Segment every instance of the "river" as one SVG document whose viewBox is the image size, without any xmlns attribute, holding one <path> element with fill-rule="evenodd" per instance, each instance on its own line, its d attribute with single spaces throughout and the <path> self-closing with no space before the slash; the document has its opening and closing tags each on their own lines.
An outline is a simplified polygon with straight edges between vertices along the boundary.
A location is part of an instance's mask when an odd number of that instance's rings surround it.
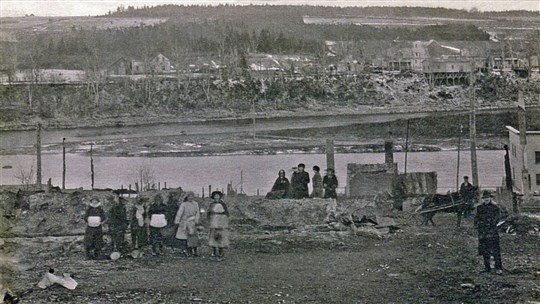
<svg viewBox="0 0 540 304">
<path fill-rule="evenodd" d="M 126 187 L 130 184 L 134 185 L 141 168 L 149 169 L 157 182 L 166 183 L 168 187 L 179 187 L 201 194 L 203 186 L 207 194 L 209 184 L 214 189 L 225 189 L 230 181 L 239 191 L 242 184 L 243 191 L 250 195 L 256 194 L 258 188 L 262 196 L 269 191 L 280 169 L 285 169 L 289 178 L 292 172 L 291 168 L 301 162 L 306 164 L 307 170 L 312 175 L 311 167 L 317 165 L 324 169 L 326 161 L 325 154 L 278 154 L 276 155 L 246 155 L 183 157 L 94 157 L 95 175 L 95 188 L 115 188 Z M 440 151 L 438 152 L 420 152 L 408 153 L 408 172 L 421 172 L 436 171 L 438 175 L 438 192 L 445 192 L 455 187 L 457 151 Z M 494 188 L 501 185 L 504 175 L 504 151 L 483 151 L 478 151 L 478 161 L 480 185 L 485 188 Z M 67 154 L 66 159 L 67 167 L 66 188 L 91 188 L 90 157 L 82 154 Z M 5 185 L 21 183 L 17 177 L 19 169 L 28 170 L 33 163 L 35 173 L 35 155 L 0 155 L 0 184 Z M 346 167 L 348 163 L 384 163 L 384 153 L 350 153 L 335 155 L 336 174 L 340 183 L 340 191 L 344 192 L 346 181 Z M 44 184 L 51 177 L 54 185 L 61 185 L 62 173 L 62 154 L 43 154 L 42 159 L 42 172 Z M 471 175 L 470 151 L 463 151 L 461 155 L 460 175 Z M 394 157 L 400 172 L 404 172 L 404 153 L 395 153 Z M 243 181 L 241 185 L 241 174 Z"/>
<path fill-rule="evenodd" d="M 55 129 L 49 130 L 45 127 L 41 137 L 42 144 L 46 145 L 62 143 L 62 138 L 66 138 L 66 143 L 78 143 L 88 141 L 109 140 L 133 138 L 165 136 L 184 134 L 193 135 L 207 134 L 248 133 L 253 131 L 252 119 L 223 119 L 221 120 L 195 121 L 180 123 L 163 123 L 134 126 L 100 127 L 89 127 L 69 129 Z M 371 124 L 427 117 L 437 117 L 446 118 L 452 116 L 462 115 L 467 112 L 457 110 L 450 112 L 422 112 L 400 113 L 366 113 L 314 116 L 280 117 L 260 117 L 256 119 L 256 131 L 261 132 L 288 129 L 304 129 L 319 128 L 323 126 L 328 128 L 361 124 Z M 5 149 L 21 147 L 32 147 L 36 141 L 36 131 L 0 131 L 0 147 Z M 499 109 L 489 109 L 479 110 L 478 113 L 487 113 L 494 115 L 508 112 L 509 109 L 503 108 Z"/>
</svg>

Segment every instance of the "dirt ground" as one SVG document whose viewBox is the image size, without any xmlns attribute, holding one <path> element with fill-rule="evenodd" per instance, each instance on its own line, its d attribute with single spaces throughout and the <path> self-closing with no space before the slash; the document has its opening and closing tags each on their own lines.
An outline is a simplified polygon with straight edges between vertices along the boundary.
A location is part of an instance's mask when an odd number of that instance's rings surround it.
<svg viewBox="0 0 540 304">
<path fill-rule="evenodd" d="M 209 257 L 209 247 L 201 247 L 202 256 L 197 258 L 182 258 L 180 254 L 169 249 L 161 256 L 154 257 L 148 254 L 139 259 L 124 257 L 116 261 L 85 261 L 83 250 L 58 250 L 28 251 L 21 246 L 11 248 L 20 254 L 24 270 L 17 273 L 14 288 L 21 296 L 21 303 L 528 303 L 540 299 L 539 274 L 540 270 L 538 232 L 539 219 L 526 218 L 526 225 L 512 234 L 502 233 L 501 240 L 504 275 L 481 274 L 481 258 L 476 255 L 476 232 L 469 217 L 461 229 L 455 229 L 455 215 L 441 214 L 434 217 L 438 227 L 419 227 L 410 219 L 400 221 L 400 230 L 383 238 L 355 236 L 346 231 L 314 232 L 301 229 L 274 231 L 234 229 L 232 239 L 232 247 L 227 253 L 224 261 L 218 262 Z M 49 267 L 72 274 L 79 284 L 74 291 L 55 286 L 42 290 L 34 286 Z"/>
</svg>

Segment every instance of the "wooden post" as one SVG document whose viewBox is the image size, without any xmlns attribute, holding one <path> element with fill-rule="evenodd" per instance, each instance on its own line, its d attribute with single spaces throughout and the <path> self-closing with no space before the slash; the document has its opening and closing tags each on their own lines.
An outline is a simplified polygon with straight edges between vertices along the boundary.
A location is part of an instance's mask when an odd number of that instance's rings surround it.
<svg viewBox="0 0 540 304">
<path fill-rule="evenodd" d="M 167 186 L 167 182 L 164 182 L 164 187 L 166 190 Z"/>
<path fill-rule="evenodd" d="M 408 121 L 407 119 L 406 135 L 405 152 L 404 168 L 404 172 L 405 174 L 407 173 L 408 155 L 409 136 L 410 123 L 409 119 Z"/>
<path fill-rule="evenodd" d="M 243 170 L 241 170 L 240 183 L 240 193 L 244 194 L 242 193 L 244 193 L 243 190 Z"/>
<path fill-rule="evenodd" d="M 519 130 L 521 151 L 522 173 L 522 189 L 525 201 L 529 201 L 530 189 L 530 179 L 528 171 L 527 159 L 526 155 L 527 151 L 527 138 L 526 113 L 525 104 L 522 91 L 518 91 L 518 110 Z"/>
<path fill-rule="evenodd" d="M 326 142 L 326 155 L 327 169 L 335 169 L 334 146 L 334 140 L 332 139 L 327 139 Z"/>
<path fill-rule="evenodd" d="M 128 189 L 129 190 L 128 193 L 128 198 L 132 197 L 131 196 L 132 186 L 133 185 L 129 184 Z"/>
<path fill-rule="evenodd" d="M 90 161 L 91 179 L 91 189 L 94 189 L 95 174 L 94 170 L 93 155 L 93 143 L 91 143 L 90 154 Z"/>
<path fill-rule="evenodd" d="M 473 185 L 480 189 L 479 185 L 478 170 L 477 164 L 476 141 L 476 114 L 475 97 L 474 74 L 472 70 L 472 64 L 471 62 L 470 83 L 470 139 L 471 149 L 470 147 L 471 155 L 471 165 L 472 173 Z M 480 193 L 480 191 L 477 192 Z"/>
<path fill-rule="evenodd" d="M 253 141 L 257 140 L 256 139 L 256 121 L 255 104 L 255 99 L 253 99 L 252 105 L 252 109 L 253 117 L 252 115 L 253 131 Z"/>
<path fill-rule="evenodd" d="M 458 144 L 458 148 L 457 152 L 458 152 L 457 157 L 457 161 L 456 180 L 456 191 L 459 191 L 459 184 L 460 166 L 460 156 L 461 142 L 461 138 L 463 129 L 463 125 L 460 124 L 459 131 Z"/>
<path fill-rule="evenodd" d="M 161 184 L 162 183 L 158 182 L 158 190 L 161 190 Z"/>
<path fill-rule="evenodd" d="M 211 195 L 212 189 L 211 191 L 212 187 L 210 184 L 208 187 L 209 190 L 208 191 L 209 197 Z"/>
<path fill-rule="evenodd" d="M 259 189 L 257 189 L 257 197 L 259 197 Z"/>
<path fill-rule="evenodd" d="M 42 182 L 42 169 L 41 148 L 41 131 L 42 127 L 41 122 L 37 124 L 36 145 L 37 164 L 36 179 L 36 184 L 37 184 L 39 188 L 41 188 Z"/>
<path fill-rule="evenodd" d="M 67 138 L 63 138 L 62 144 L 63 150 L 63 162 L 62 179 L 62 189 L 65 190 L 65 186 L 66 170 L 66 156 L 65 139 Z"/>
<path fill-rule="evenodd" d="M 202 198 L 206 197 L 205 196 L 204 187 L 202 187 Z"/>
<path fill-rule="evenodd" d="M 139 193 L 140 191 L 140 190 L 138 182 L 135 182 L 135 184 L 136 192 Z"/>
<path fill-rule="evenodd" d="M 504 145 L 505 153 L 504 159 L 506 160 L 504 161 L 505 167 L 505 186 L 506 190 L 511 191 L 513 190 L 512 169 L 511 171 L 510 157 L 508 145 Z"/>
<path fill-rule="evenodd" d="M 393 142 L 389 140 L 388 140 L 384 142 L 385 156 L 385 163 L 387 164 L 391 164 L 394 162 L 393 157 Z"/>
</svg>

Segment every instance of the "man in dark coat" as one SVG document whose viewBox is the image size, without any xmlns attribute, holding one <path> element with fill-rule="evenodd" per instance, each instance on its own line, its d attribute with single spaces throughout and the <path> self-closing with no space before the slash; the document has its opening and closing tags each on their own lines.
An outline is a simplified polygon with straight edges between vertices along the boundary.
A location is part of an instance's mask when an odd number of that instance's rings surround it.
<svg viewBox="0 0 540 304">
<path fill-rule="evenodd" d="M 331 198 L 335 199 L 337 198 L 337 194 L 336 189 L 338 186 L 338 182 L 337 178 L 334 173 L 334 169 L 330 168 L 326 170 L 327 172 L 323 179 L 324 194 L 324 198 Z"/>
<path fill-rule="evenodd" d="M 125 237 L 125 232 L 128 226 L 127 218 L 127 214 L 125 204 L 125 198 L 120 198 L 110 197 L 109 200 L 112 204 L 111 208 L 109 211 L 109 232 L 111 236 L 113 251 L 119 251 L 124 249 Z"/>
<path fill-rule="evenodd" d="M 308 185 L 310 181 L 310 178 L 308 173 L 304 171 L 306 166 L 302 163 L 297 166 L 298 171 L 293 173 L 291 180 L 291 185 L 293 194 L 293 198 L 298 199 L 309 198 L 309 194 Z"/>
<path fill-rule="evenodd" d="M 482 197 L 482 204 L 477 207 L 477 211 L 474 222 L 475 226 L 478 230 L 478 253 L 483 256 L 485 272 L 490 272 L 491 269 L 490 264 L 490 259 L 493 255 L 495 262 L 496 274 L 502 274 L 502 265 L 500 252 L 499 237 L 497 228 L 497 224 L 500 218 L 500 209 L 492 200 L 492 194 L 485 190 Z"/>
<path fill-rule="evenodd" d="M 476 187 L 469 183 L 468 176 L 463 177 L 464 181 L 460 187 L 460 196 L 462 197 L 463 201 L 465 204 L 463 208 L 463 212 L 465 217 L 467 217 L 470 213 L 471 209 L 475 208 L 474 207 L 474 199 L 476 192 Z"/>
<path fill-rule="evenodd" d="M 105 213 L 98 198 L 93 197 L 90 201 L 90 205 L 85 214 L 84 218 L 87 225 L 85 233 L 84 241 L 86 252 L 86 257 L 89 259 L 94 259 L 99 258 L 103 245 L 103 232 L 102 227 L 105 220 Z"/>
</svg>

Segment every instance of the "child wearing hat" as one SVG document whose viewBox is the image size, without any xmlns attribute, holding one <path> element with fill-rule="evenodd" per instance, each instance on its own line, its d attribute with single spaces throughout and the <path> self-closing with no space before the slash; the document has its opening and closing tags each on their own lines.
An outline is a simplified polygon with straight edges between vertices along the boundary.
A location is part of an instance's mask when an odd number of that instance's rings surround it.
<svg viewBox="0 0 540 304">
<path fill-rule="evenodd" d="M 84 218 L 87 225 L 85 233 L 84 241 L 86 252 L 86 257 L 89 259 L 95 259 L 100 256 L 103 245 L 103 232 L 102 227 L 105 220 L 105 213 L 98 198 L 94 197 L 90 199 L 89 207 L 85 214 Z"/>
<path fill-rule="evenodd" d="M 224 255 L 224 249 L 229 248 L 229 213 L 226 204 L 222 200 L 223 194 L 219 191 L 215 191 L 210 195 L 213 201 L 210 205 L 208 211 L 209 235 L 209 246 L 212 247 L 212 257 L 216 257 L 220 260 L 222 260 Z"/>
</svg>

